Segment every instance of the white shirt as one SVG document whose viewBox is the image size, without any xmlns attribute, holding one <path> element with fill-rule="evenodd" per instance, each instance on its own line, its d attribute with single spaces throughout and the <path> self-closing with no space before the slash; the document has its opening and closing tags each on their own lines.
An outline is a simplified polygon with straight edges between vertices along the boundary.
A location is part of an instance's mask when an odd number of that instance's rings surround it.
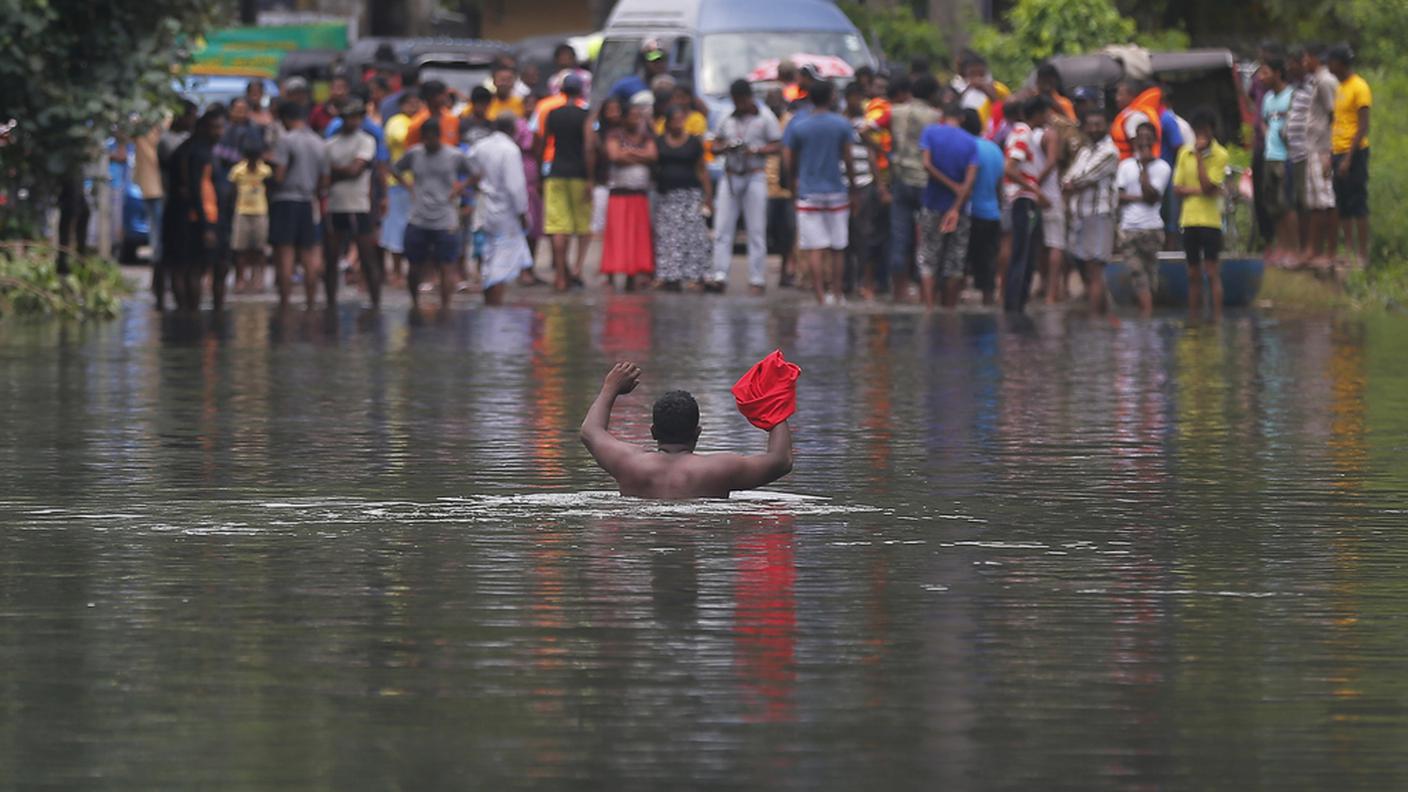
<svg viewBox="0 0 1408 792">
<path fill-rule="evenodd" d="M 499 234 L 522 230 L 520 217 L 528 211 L 528 195 L 521 151 L 516 143 L 501 131 L 495 131 L 473 146 L 468 157 L 470 169 L 479 177 L 476 205 L 476 222 L 482 223 L 483 229 L 493 234 Z"/>
<path fill-rule="evenodd" d="M 332 181 L 328 195 L 328 211 L 334 213 L 369 213 L 371 209 L 370 188 L 377 141 L 369 134 L 360 130 L 349 134 L 336 134 L 325 142 L 330 167 L 346 167 L 359 160 L 368 163 L 357 178 Z"/>
<path fill-rule="evenodd" d="M 1170 182 L 1172 170 L 1168 163 L 1158 158 L 1147 164 L 1149 185 L 1159 193 L 1159 199 L 1150 205 L 1141 200 L 1121 204 L 1120 225 L 1121 230 L 1162 230 L 1164 225 L 1160 212 L 1163 194 Z M 1117 171 L 1116 185 L 1121 196 L 1143 196 L 1140 181 L 1141 164 L 1132 157 L 1122 161 Z"/>
</svg>

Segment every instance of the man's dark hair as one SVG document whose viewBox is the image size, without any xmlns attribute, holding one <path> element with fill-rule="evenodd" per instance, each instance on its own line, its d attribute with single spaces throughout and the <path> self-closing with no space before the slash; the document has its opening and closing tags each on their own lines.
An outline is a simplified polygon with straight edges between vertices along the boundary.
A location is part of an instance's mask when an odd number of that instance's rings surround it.
<svg viewBox="0 0 1408 792">
<path fill-rule="evenodd" d="M 658 443 L 688 444 L 696 442 L 699 426 L 699 410 L 697 402 L 690 393 L 680 390 L 664 393 L 654 404 L 652 433 Z"/>
<path fill-rule="evenodd" d="M 306 116 L 306 110 L 303 105 L 290 100 L 282 103 L 279 109 L 279 118 L 286 124 L 305 120 Z"/>
<path fill-rule="evenodd" d="M 1007 122 L 1012 123 L 1023 121 L 1025 117 L 1023 113 L 1023 100 L 1016 98 L 1011 98 L 1003 104 L 1003 117 Z"/>
<path fill-rule="evenodd" d="M 751 97 L 753 94 L 753 89 L 750 83 L 744 79 L 736 79 L 731 83 L 729 93 L 731 98 L 736 99 Z"/>
<path fill-rule="evenodd" d="M 942 106 L 941 111 L 946 119 L 957 119 L 961 120 L 963 113 L 963 107 L 957 102 L 947 102 Z"/>
<path fill-rule="evenodd" d="M 408 66 L 402 72 L 402 88 L 408 90 L 414 88 L 419 83 L 419 68 L 415 66 Z"/>
<path fill-rule="evenodd" d="M 494 130 L 501 132 L 510 137 L 514 136 L 517 130 L 517 118 L 511 112 L 505 111 L 491 121 L 491 125 Z"/>
<path fill-rule="evenodd" d="M 229 110 L 233 110 L 239 104 L 249 105 L 248 99 L 242 95 L 230 99 L 227 106 Z"/>
<path fill-rule="evenodd" d="M 438 118 L 431 116 L 422 123 L 420 129 L 420 138 L 423 143 L 428 140 L 440 140 L 441 126 Z"/>
<path fill-rule="evenodd" d="M 1083 126 L 1088 119 L 1092 117 L 1097 116 L 1104 118 L 1108 121 L 1105 111 L 1101 108 L 1090 106 L 1085 108 L 1078 113 L 1078 123 Z"/>
<path fill-rule="evenodd" d="M 906 93 L 913 94 L 913 87 L 908 77 L 904 75 L 900 75 L 891 79 L 888 86 L 887 95 L 889 99 L 893 100 Z"/>
<path fill-rule="evenodd" d="M 1136 129 L 1136 135 L 1140 132 L 1143 132 L 1146 128 L 1157 144 L 1159 138 L 1159 130 L 1150 122 L 1139 123 Z"/>
<path fill-rule="evenodd" d="M 374 75 L 368 87 L 374 87 L 384 93 L 390 93 L 390 82 L 385 76 L 379 75 Z"/>
<path fill-rule="evenodd" d="M 447 90 L 446 84 L 438 80 L 431 80 L 423 83 L 419 87 L 419 93 L 422 100 L 428 102 L 445 94 Z"/>
<path fill-rule="evenodd" d="M 477 104 L 491 102 L 494 97 L 494 92 L 482 85 L 477 85 L 471 90 L 470 99 L 471 104 Z"/>
<path fill-rule="evenodd" d="M 194 135 L 205 138 L 213 138 L 212 129 L 217 122 L 224 120 L 225 116 L 224 105 L 217 103 L 200 116 L 196 123 L 194 130 Z"/>
<path fill-rule="evenodd" d="M 1023 106 L 1023 116 L 1028 119 L 1038 114 L 1049 111 L 1052 105 L 1049 99 L 1045 96 L 1037 95 L 1026 100 Z"/>
<path fill-rule="evenodd" d="M 848 99 L 854 96 L 864 96 L 864 89 L 857 80 L 847 84 L 844 90 L 844 97 Z"/>
<path fill-rule="evenodd" d="M 1120 81 L 1120 82 L 1130 94 L 1136 97 L 1148 88 L 1148 84 L 1145 82 L 1136 78 L 1126 78 Z"/>
<path fill-rule="evenodd" d="M 910 75 L 919 74 L 929 74 L 931 70 L 931 64 L 928 58 L 921 56 L 915 56 L 910 60 L 909 71 Z"/>
<path fill-rule="evenodd" d="M 962 110 L 962 120 L 960 125 L 963 130 L 976 137 L 980 136 L 982 132 L 982 124 L 981 117 L 977 110 L 972 108 L 967 108 Z"/>
<path fill-rule="evenodd" d="M 1215 137 L 1217 132 L 1218 120 L 1216 113 L 1208 107 L 1203 107 L 1196 110 L 1193 114 L 1190 121 L 1190 126 L 1195 130 L 1202 129 L 1206 130 Z"/>
<path fill-rule="evenodd" d="M 403 108 L 409 101 L 420 98 L 416 92 L 407 90 L 400 93 L 397 99 L 397 108 Z"/>
<path fill-rule="evenodd" d="M 1352 49 L 1346 44 L 1340 44 L 1329 49 L 1326 60 L 1329 62 L 1338 62 L 1348 66 L 1352 66 L 1354 62 L 1354 54 Z"/>
<path fill-rule="evenodd" d="M 577 60 L 576 50 L 567 41 L 559 44 L 554 48 L 552 57 L 554 61 L 564 52 L 572 56 L 574 64 Z"/>
<path fill-rule="evenodd" d="M 823 79 L 819 79 L 812 84 L 810 91 L 810 98 L 816 108 L 823 110 L 830 108 L 834 99 L 835 87 L 829 80 Z"/>
<path fill-rule="evenodd" d="M 857 81 L 864 79 L 875 78 L 875 71 L 870 65 L 863 65 L 854 71 L 854 79 Z"/>
<path fill-rule="evenodd" d="M 913 81 L 913 86 L 912 95 L 916 98 L 922 101 L 932 103 L 940 88 L 938 80 L 929 74 L 924 74 Z"/>
<path fill-rule="evenodd" d="M 1276 56 L 1265 61 L 1264 65 L 1271 71 L 1275 73 L 1284 81 L 1286 74 L 1286 64 L 1284 59 L 1280 56 Z"/>
<path fill-rule="evenodd" d="M 1064 93 L 1063 88 L 1063 81 L 1060 73 L 1054 64 L 1047 62 L 1038 67 L 1037 72 L 1037 80 L 1045 79 L 1054 80 L 1056 85 L 1056 89 L 1058 93 Z"/>
</svg>

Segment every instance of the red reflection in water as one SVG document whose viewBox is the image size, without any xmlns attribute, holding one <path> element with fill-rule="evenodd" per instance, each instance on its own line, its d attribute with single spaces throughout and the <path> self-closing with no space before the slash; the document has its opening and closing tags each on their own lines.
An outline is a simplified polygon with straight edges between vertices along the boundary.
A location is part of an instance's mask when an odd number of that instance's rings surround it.
<svg viewBox="0 0 1408 792">
<path fill-rule="evenodd" d="M 648 302 L 641 297 L 629 296 L 618 296 L 610 299 L 605 306 L 600 344 L 602 351 L 611 354 L 646 352 L 652 348 L 652 315 Z"/>
<path fill-rule="evenodd" d="M 738 561 L 738 575 L 735 593 L 735 638 L 737 651 L 735 669 L 744 686 L 746 719 L 752 722 L 780 723 L 794 721 L 795 653 L 796 614 L 795 605 L 795 564 L 793 542 L 793 519 L 789 516 L 757 519 L 759 530 L 740 538 L 735 548 Z"/>
</svg>

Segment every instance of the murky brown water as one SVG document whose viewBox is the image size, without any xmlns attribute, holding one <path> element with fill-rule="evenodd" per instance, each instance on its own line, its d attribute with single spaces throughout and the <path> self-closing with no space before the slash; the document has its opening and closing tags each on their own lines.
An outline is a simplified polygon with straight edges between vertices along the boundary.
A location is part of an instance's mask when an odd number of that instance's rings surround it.
<svg viewBox="0 0 1408 792">
<path fill-rule="evenodd" d="M 1186 328 L 1177 315 L 1113 328 L 1076 315 L 1042 314 L 1019 326 L 988 315 L 849 314 L 807 306 L 655 295 L 459 312 L 447 322 L 409 323 L 405 314 L 277 317 L 267 304 L 238 304 L 221 323 L 163 322 L 138 305 L 112 325 L 0 325 L 0 789 L 785 788 L 789 789 L 1140 788 L 1405 788 L 1408 770 L 1408 320 L 1389 318 L 1289 319 L 1234 313 L 1217 327 Z M 647 369 L 641 393 L 621 401 L 614 427 L 644 441 L 651 397 L 672 386 L 693 389 L 704 408 L 706 446 L 760 450 L 764 437 L 736 414 L 726 387 L 752 362 L 778 345 L 803 366 L 796 472 L 771 494 L 719 504 L 651 504 L 618 499 L 575 439 L 575 428 L 611 359 L 630 356 Z"/>
</svg>

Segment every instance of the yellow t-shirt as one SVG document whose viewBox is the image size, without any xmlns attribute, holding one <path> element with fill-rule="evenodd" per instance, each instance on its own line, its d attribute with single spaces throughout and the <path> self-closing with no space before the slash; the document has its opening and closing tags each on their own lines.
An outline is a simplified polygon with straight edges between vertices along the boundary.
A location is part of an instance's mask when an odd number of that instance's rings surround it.
<svg viewBox="0 0 1408 792">
<path fill-rule="evenodd" d="M 266 180 L 272 176 L 273 170 L 268 163 L 260 161 L 251 169 L 248 160 L 242 160 L 232 167 L 228 174 L 229 181 L 236 187 L 235 211 L 238 215 L 261 216 L 268 215 L 268 206 L 266 192 Z"/>
<path fill-rule="evenodd" d="M 409 147 L 407 138 L 412 119 L 403 113 L 398 113 L 387 120 L 383 128 L 384 138 L 389 156 L 389 162 L 394 163 L 399 161 Z M 387 186 L 398 186 L 395 178 L 387 176 Z M 412 175 L 408 172 L 401 177 L 408 183 L 413 179 Z"/>
<path fill-rule="evenodd" d="M 1183 197 L 1180 221 L 1180 227 L 1222 228 L 1223 197 L 1220 190 L 1216 195 L 1196 195 Z M 1196 188 L 1201 186 L 1197 162 L 1198 153 L 1193 145 L 1189 144 L 1180 149 L 1176 162 L 1173 181 L 1175 187 Z M 1204 158 L 1204 165 L 1210 181 L 1220 187 L 1225 180 L 1228 157 L 1228 151 L 1214 140 Z"/>
<path fill-rule="evenodd" d="M 506 99 L 501 99 L 496 95 L 491 102 L 487 115 L 490 120 L 496 119 L 505 112 L 510 113 L 519 119 L 524 119 L 526 115 L 525 104 L 523 98 L 515 94 Z"/>
<path fill-rule="evenodd" d="M 1332 134 L 1332 153 L 1341 154 L 1349 151 L 1353 143 L 1353 138 L 1358 129 L 1358 110 L 1372 106 L 1372 93 L 1366 81 L 1357 74 L 1353 74 L 1340 84 L 1335 104 Z M 1361 143 L 1361 148 L 1369 148 L 1369 139 L 1367 133 Z"/>
</svg>

